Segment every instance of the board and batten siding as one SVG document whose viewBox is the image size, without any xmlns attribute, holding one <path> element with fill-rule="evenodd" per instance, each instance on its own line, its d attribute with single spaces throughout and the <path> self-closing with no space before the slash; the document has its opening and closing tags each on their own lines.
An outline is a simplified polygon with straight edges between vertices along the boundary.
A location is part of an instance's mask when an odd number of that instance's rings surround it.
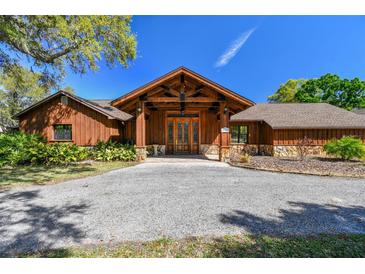
<svg viewBox="0 0 365 274">
<path fill-rule="evenodd" d="M 60 95 L 51 100 L 25 113 L 19 117 L 19 127 L 21 131 L 31 134 L 39 134 L 46 138 L 50 142 L 54 142 L 54 125 L 59 124 L 67 124 L 72 125 L 72 143 L 83 146 L 95 145 L 98 140 L 107 141 L 111 139 L 114 140 L 119 140 L 121 137 L 121 122 L 114 119 L 109 119 L 104 115 L 68 97 L 68 104 L 65 105 L 60 102 Z"/>
<path fill-rule="evenodd" d="M 147 145 L 158 144 L 165 144 L 165 111 L 157 110 L 153 110 L 155 111 L 151 111 L 151 113 L 146 120 L 146 143 Z"/>
<path fill-rule="evenodd" d="M 297 145 L 299 141 L 305 137 L 309 138 L 313 141 L 312 145 L 323 145 L 332 139 L 339 139 L 344 136 L 356 136 L 360 138 L 365 144 L 365 129 L 273 129 L 273 145 Z"/>
<path fill-rule="evenodd" d="M 230 126 L 236 125 L 240 125 L 247 126 L 248 128 L 248 144 L 255 144 L 253 145 L 261 144 L 272 145 L 273 143 L 273 131 L 271 127 L 266 123 L 264 122 L 260 122 L 255 121 L 251 122 L 230 122 Z"/>
</svg>

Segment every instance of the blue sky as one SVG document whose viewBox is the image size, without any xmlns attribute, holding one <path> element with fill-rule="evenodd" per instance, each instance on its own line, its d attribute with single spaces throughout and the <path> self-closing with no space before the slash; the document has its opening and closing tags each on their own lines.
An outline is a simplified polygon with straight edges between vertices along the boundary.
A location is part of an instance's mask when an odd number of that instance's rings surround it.
<svg viewBox="0 0 365 274">
<path fill-rule="evenodd" d="M 77 95 L 87 98 L 115 98 L 144 84 L 180 66 L 185 66 L 226 87 L 256 102 L 264 102 L 281 84 L 290 79 L 318 77 L 326 73 L 334 73 L 347 78 L 359 77 L 365 80 L 365 17 L 342 16 L 189 16 L 134 16 L 132 30 L 137 34 L 138 46 L 138 55 L 127 70 L 119 66 L 111 70 L 101 62 L 99 71 L 80 76 L 69 73 L 65 81 L 65 85 L 71 85 L 76 91 Z"/>
</svg>

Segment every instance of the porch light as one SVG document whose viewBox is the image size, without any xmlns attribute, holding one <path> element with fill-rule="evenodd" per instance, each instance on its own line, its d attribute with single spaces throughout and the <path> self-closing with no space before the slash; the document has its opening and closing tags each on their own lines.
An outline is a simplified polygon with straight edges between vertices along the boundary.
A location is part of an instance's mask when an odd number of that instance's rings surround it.
<svg viewBox="0 0 365 274">
<path fill-rule="evenodd" d="M 141 108 L 139 106 L 137 109 L 137 112 L 141 112 Z"/>
<path fill-rule="evenodd" d="M 225 113 L 229 110 L 228 109 L 226 106 L 224 109 L 224 113 Z"/>
</svg>

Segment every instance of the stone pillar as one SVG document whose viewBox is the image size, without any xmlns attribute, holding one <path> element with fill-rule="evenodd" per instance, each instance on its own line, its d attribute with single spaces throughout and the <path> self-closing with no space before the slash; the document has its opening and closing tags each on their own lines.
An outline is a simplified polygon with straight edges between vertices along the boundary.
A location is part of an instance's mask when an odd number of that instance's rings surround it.
<svg viewBox="0 0 365 274">
<path fill-rule="evenodd" d="M 136 151 L 137 161 L 142 161 L 146 159 L 147 155 L 146 145 L 145 140 L 145 104 L 142 100 L 137 102 L 136 115 Z"/>
<path fill-rule="evenodd" d="M 229 138 L 230 138 L 229 133 L 230 135 L 228 128 L 229 130 L 229 113 L 228 108 L 226 103 L 225 102 L 220 104 L 220 145 L 219 156 L 219 160 L 223 162 L 229 160 L 230 149 Z"/>
</svg>

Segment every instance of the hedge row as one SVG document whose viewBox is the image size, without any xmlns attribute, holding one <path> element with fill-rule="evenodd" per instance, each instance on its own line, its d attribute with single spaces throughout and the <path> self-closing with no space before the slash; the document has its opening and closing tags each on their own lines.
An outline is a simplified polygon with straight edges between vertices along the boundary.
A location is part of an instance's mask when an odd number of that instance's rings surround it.
<svg viewBox="0 0 365 274">
<path fill-rule="evenodd" d="M 34 164 L 55 165 L 66 165 L 73 162 L 82 161 L 88 159 L 93 159 L 99 161 L 112 161 L 116 160 L 125 161 L 134 161 L 136 156 L 134 147 L 129 145 L 121 145 L 111 141 L 107 142 L 99 141 L 96 146 L 92 149 L 78 146 L 74 144 L 62 143 L 48 144 L 44 138 L 34 134 L 30 135 L 18 132 L 19 133 L 12 133 L 0 134 L 0 166 L 10 166 Z"/>
</svg>

